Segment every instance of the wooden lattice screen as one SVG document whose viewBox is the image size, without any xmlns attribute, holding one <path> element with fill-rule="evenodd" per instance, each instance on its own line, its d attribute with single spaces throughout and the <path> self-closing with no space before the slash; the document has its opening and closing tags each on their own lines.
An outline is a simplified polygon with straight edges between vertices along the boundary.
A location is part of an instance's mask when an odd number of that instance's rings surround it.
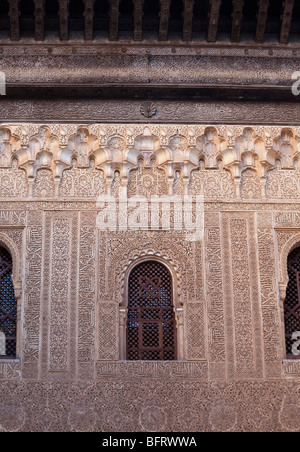
<svg viewBox="0 0 300 452">
<path fill-rule="evenodd" d="M 173 303 L 172 278 L 170 273 L 164 265 L 158 262 L 151 261 L 147 261 L 135 267 L 130 274 L 129 285 L 128 317 L 127 332 L 127 360 L 140 360 L 153 361 L 157 360 L 166 361 L 176 360 L 177 356 L 176 343 L 176 325 L 174 308 Z"/>
<path fill-rule="evenodd" d="M 0 341 L 0 358 L 16 358 L 16 340 L 17 318 L 17 302 L 15 298 L 15 294 L 12 279 L 12 259 L 8 251 L 0 246 L 0 332 L 1 336 Z"/>
<path fill-rule="evenodd" d="M 287 289 L 287 294 L 285 302 L 285 326 L 286 342 L 287 358 L 292 359 L 300 359 L 300 356 L 295 356 L 292 351 L 292 348 L 295 342 L 292 338 L 293 334 L 300 331 L 300 248 L 298 248 L 291 253 L 288 259 L 288 267 L 289 281 Z"/>
</svg>

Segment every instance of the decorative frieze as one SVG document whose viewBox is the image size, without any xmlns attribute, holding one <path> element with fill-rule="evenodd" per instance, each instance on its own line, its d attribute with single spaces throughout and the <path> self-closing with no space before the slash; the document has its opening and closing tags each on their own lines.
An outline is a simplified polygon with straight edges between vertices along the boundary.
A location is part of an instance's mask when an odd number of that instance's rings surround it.
<svg viewBox="0 0 300 452">
<path fill-rule="evenodd" d="M 155 378 L 153 379 L 162 378 L 166 378 L 175 379 L 179 378 L 198 379 L 206 379 L 208 374 L 207 364 L 202 362 L 156 362 L 152 363 L 144 362 L 113 363 L 109 361 L 105 362 L 97 363 L 97 368 L 96 373 L 97 379 L 114 378 Z"/>
<path fill-rule="evenodd" d="M 162 126 L 93 124 L 89 126 L 79 126 L 63 124 L 43 125 L 24 124 L 20 126 L 7 124 L 0 127 L 0 197 L 4 198 L 92 198 L 96 200 L 100 195 L 116 193 L 116 177 L 125 194 L 127 186 L 129 196 L 145 196 L 181 194 L 203 194 L 206 199 L 235 200 L 279 200 L 300 198 L 299 172 L 300 150 L 300 128 L 272 127 L 215 126 L 195 125 Z"/>
<path fill-rule="evenodd" d="M 0 226 L 9 226 L 7 225 L 14 226 L 25 226 L 26 222 L 26 211 L 17 211 L 5 210 L 1 210 L 0 213 Z"/>
<path fill-rule="evenodd" d="M 300 430 L 299 414 L 300 410 L 299 389 L 299 381 L 274 381 L 264 382 L 250 381 L 222 382 L 218 383 L 204 381 L 205 371 L 198 363 L 186 363 L 166 364 L 154 363 L 150 366 L 142 364 L 126 366 L 102 363 L 99 381 L 86 383 L 30 382 L 10 382 L 4 381 L 0 383 L 1 398 L 0 405 L 0 432 L 61 432 L 65 431 L 106 432 L 164 432 L 168 431 L 185 432 L 295 432 Z M 139 378 L 139 373 L 146 376 Z"/>
</svg>

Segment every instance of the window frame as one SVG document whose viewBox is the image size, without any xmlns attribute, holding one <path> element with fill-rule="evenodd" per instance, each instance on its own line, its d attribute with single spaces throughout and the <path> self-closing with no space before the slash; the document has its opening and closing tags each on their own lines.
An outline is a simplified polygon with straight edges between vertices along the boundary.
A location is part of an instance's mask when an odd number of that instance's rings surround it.
<svg viewBox="0 0 300 452">
<path fill-rule="evenodd" d="M 127 336 L 126 340 L 127 348 L 127 361 L 148 361 L 140 356 L 147 353 L 152 354 L 159 354 L 161 359 L 153 359 L 150 361 L 177 361 L 177 329 L 174 305 L 173 300 L 173 292 L 172 275 L 166 266 L 158 262 L 149 260 L 135 266 L 131 271 L 129 278 L 129 293 L 130 291 L 130 282 L 134 272 L 138 268 L 148 264 L 155 265 L 162 270 L 157 273 L 162 273 L 158 276 L 163 276 L 163 272 L 165 272 L 164 276 L 167 276 L 168 280 L 168 286 L 170 283 L 170 291 L 168 294 L 168 298 L 170 298 L 170 303 L 168 306 L 150 307 L 144 308 L 140 306 L 129 306 L 130 297 L 128 292 L 128 303 L 127 312 L 136 311 L 138 318 L 139 327 L 138 328 L 138 346 L 136 347 L 136 351 L 139 355 L 140 359 L 136 360 L 129 358 L 129 349 L 130 331 L 128 327 L 129 319 L 127 319 Z M 174 348 L 164 347 L 163 312 L 165 311 L 172 312 L 172 318 L 167 322 L 172 329 L 172 335 L 174 342 Z M 143 336 L 143 329 L 145 325 L 152 325 L 157 327 L 157 332 L 158 346 L 149 347 L 145 346 Z M 153 310 L 158 312 L 158 318 L 154 319 L 149 318 L 145 319 L 142 318 L 142 313 L 146 310 Z M 165 360 L 161 357 L 169 351 L 173 352 L 174 357 L 173 359 Z"/>
<path fill-rule="evenodd" d="M 285 359 L 287 360 L 300 361 L 300 355 L 298 356 L 294 356 L 290 353 L 289 353 L 287 341 L 287 334 L 286 321 L 287 314 L 286 310 L 287 298 L 288 294 L 287 293 L 289 287 L 290 281 L 289 269 L 290 259 L 292 259 L 293 255 L 294 254 L 298 253 L 299 262 L 300 264 L 300 245 L 293 247 L 293 248 L 289 253 L 287 257 L 287 261 L 286 266 L 288 276 L 288 280 L 284 302 L 283 310 L 284 322 L 284 329 L 285 351 Z M 300 305 L 300 273 L 299 271 L 298 277 L 296 281 L 297 287 L 298 304 Z M 300 331 L 300 319 L 299 322 L 299 329 L 296 331 Z"/>
<path fill-rule="evenodd" d="M 12 281 L 15 293 L 15 298 L 17 302 L 16 337 L 16 355 L 14 358 L 10 357 L 4 357 L 0 359 L 0 364 L 11 363 L 21 362 L 22 339 L 21 316 L 23 287 L 22 282 L 21 261 L 21 257 L 18 249 L 15 244 L 5 233 L 8 229 L 11 230 L 24 230 L 24 227 L 12 227 L 8 228 L 6 227 L 4 228 L 0 228 L 0 247 L 5 248 L 10 255 L 12 259 Z"/>
<path fill-rule="evenodd" d="M 171 362 L 185 361 L 184 330 L 184 309 L 179 300 L 177 275 L 173 265 L 164 259 L 154 255 L 146 255 L 131 262 L 126 271 L 124 283 L 124 290 L 122 303 L 120 304 L 119 311 L 119 316 L 120 320 L 119 327 L 119 357 L 120 361 L 135 362 L 133 361 L 127 361 L 127 327 L 128 307 L 129 281 L 130 275 L 133 269 L 140 264 L 148 261 L 157 262 L 162 264 L 166 267 L 170 274 L 172 282 L 173 306 L 175 314 L 176 342 L 177 359 L 174 361 L 166 361 Z M 137 362 L 167 362 L 165 361 L 134 361 Z"/>
</svg>

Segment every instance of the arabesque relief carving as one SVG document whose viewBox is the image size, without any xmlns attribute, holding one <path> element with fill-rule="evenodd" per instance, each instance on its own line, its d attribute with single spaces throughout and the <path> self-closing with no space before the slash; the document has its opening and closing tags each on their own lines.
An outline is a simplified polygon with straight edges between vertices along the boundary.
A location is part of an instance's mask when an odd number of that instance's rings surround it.
<svg viewBox="0 0 300 452">
<path fill-rule="evenodd" d="M 287 256 L 300 242 L 300 127 L 264 127 L 188 125 L 100 124 L 24 124 L 4 124 L 0 128 L 0 242 L 10 250 L 13 258 L 15 290 L 20 306 L 19 320 L 18 355 L 16 360 L 0 359 L 0 431 L 191 431 L 298 431 L 300 407 L 299 389 L 300 367 L 298 360 L 285 360 L 283 305 L 288 277 L 286 267 Z M 178 361 L 126 361 L 126 342 L 128 283 L 130 271 L 137 264 L 149 260 L 162 262 L 172 274 L 177 333 Z M 181 199 L 188 195 L 204 197 L 203 235 L 194 241 L 187 240 L 186 231 L 160 228 L 99 230 L 97 221 L 103 198 L 113 199 L 117 210 L 121 200 L 133 197 L 149 200 L 155 196 L 169 197 L 174 195 Z M 176 217 L 172 210 L 170 225 L 174 226 Z"/>
<path fill-rule="evenodd" d="M 20 126 L 7 124 L 0 127 L 0 175 L 1 193 L 7 197 L 83 197 L 96 198 L 103 194 L 119 194 L 120 186 L 131 195 L 150 196 L 164 194 L 201 194 L 212 199 L 297 199 L 300 195 L 300 128 L 222 126 L 215 127 L 193 126 L 91 125 L 87 126 L 65 125 L 40 125 L 24 124 Z"/>
</svg>

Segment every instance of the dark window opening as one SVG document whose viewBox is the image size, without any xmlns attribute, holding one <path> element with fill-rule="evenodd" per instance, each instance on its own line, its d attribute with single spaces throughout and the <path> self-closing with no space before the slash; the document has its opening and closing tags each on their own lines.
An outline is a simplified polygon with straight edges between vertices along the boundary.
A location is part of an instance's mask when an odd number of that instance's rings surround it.
<svg viewBox="0 0 300 452">
<path fill-rule="evenodd" d="M 3 15 L 7 15 L 9 11 L 9 7 L 8 0 L 2 0 L 0 3 L 0 16 Z"/>
<path fill-rule="evenodd" d="M 183 28 L 183 12 L 184 12 L 183 8 L 184 4 L 183 4 L 182 0 L 174 0 L 171 2 L 170 13 L 169 32 L 175 35 L 179 35 L 177 37 L 179 40 L 181 37 L 181 32 Z"/>
<path fill-rule="evenodd" d="M 83 0 L 70 0 L 69 7 L 69 23 L 70 31 L 80 31 L 82 32 L 84 28 L 84 22 L 85 24 L 84 18 L 85 6 Z"/>
<path fill-rule="evenodd" d="M 32 35 L 32 29 L 34 28 L 35 20 L 35 9 L 34 0 L 21 0 L 20 3 L 20 31 L 23 32 L 23 36 L 26 37 L 31 37 Z"/>
<path fill-rule="evenodd" d="M 153 0 L 151 1 L 145 1 L 144 4 L 143 11 L 144 15 L 143 20 L 143 30 L 147 32 L 154 32 L 156 37 L 159 29 L 160 17 L 161 5 L 159 0 Z"/>
<path fill-rule="evenodd" d="M 45 6 L 46 10 L 45 25 L 45 29 L 46 31 L 55 32 L 58 38 L 59 32 L 59 26 L 60 22 L 59 15 L 59 5 L 58 0 L 46 0 Z"/>
<path fill-rule="evenodd" d="M 130 274 L 129 285 L 128 317 L 127 330 L 127 360 L 166 361 L 177 360 L 176 328 L 175 315 L 173 303 L 172 278 L 170 273 L 166 267 L 161 263 L 149 261 L 141 264 L 135 267 Z"/>
<path fill-rule="evenodd" d="M 94 27 L 96 31 L 108 31 L 109 27 L 109 13 L 110 9 L 109 2 L 108 0 L 100 0 L 102 1 L 97 0 L 94 5 Z"/>
<path fill-rule="evenodd" d="M 0 250 L 0 358 L 5 359 L 16 358 L 16 347 L 17 325 L 17 304 L 12 279 L 12 259 L 8 251 L 1 247 Z"/>
<path fill-rule="evenodd" d="M 289 281 L 287 289 L 287 293 L 285 303 L 285 329 L 286 343 L 287 359 L 300 359 L 300 353 L 298 357 L 293 349 L 298 339 L 293 338 L 294 334 L 300 331 L 300 248 L 298 248 L 291 253 L 288 259 L 288 269 Z M 297 348 L 300 352 L 300 347 Z"/>
<path fill-rule="evenodd" d="M 252 40 L 255 35 L 257 26 L 257 17 L 259 10 L 259 3 L 252 1 L 253 2 L 249 1 L 244 3 L 243 14 L 243 18 L 242 22 L 241 33 L 244 33 L 252 36 Z"/>
</svg>

